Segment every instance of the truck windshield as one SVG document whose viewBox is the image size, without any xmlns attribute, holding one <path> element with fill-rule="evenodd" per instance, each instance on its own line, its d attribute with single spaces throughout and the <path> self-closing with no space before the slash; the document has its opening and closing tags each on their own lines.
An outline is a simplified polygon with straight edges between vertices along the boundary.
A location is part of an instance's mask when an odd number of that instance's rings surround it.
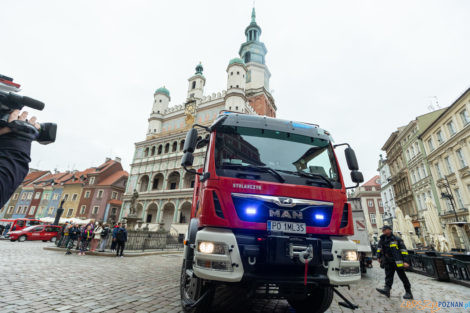
<svg viewBox="0 0 470 313">
<path fill-rule="evenodd" d="M 305 136 L 286 132 L 245 127 L 223 126 L 217 129 L 215 151 L 215 163 L 218 176 L 224 176 L 260 180 L 272 181 L 284 183 L 307 185 L 316 185 L 328 188 L 341 188 L 335 158 L 329 140 Z"/>
</svg>

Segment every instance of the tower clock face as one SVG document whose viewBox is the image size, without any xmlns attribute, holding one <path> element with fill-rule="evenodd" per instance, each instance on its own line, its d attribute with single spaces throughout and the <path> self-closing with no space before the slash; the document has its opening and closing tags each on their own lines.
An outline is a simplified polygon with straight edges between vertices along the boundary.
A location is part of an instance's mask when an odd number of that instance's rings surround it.
<svg viewBox="0 0 470 313">
<path fill-rule="evenodd" d="M 194 115 L 196 113 L 196 109 L 194 103 L 189 103 L 191 104 L 186 105 L 185 112 L 188 116 L 188 114 L 190 115 Z"/>
</svg>

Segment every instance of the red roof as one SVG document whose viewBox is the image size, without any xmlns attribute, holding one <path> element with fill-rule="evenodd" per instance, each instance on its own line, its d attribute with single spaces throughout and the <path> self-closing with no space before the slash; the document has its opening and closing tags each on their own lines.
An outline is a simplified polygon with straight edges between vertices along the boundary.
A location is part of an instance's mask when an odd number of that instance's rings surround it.
<svg viewBox="0 0 470 313">
<path fill-rule="evenodd" d="M 23 185 L 26 186 L 30 184 L 48 173 L 50 172 L 46 171 L 36 171 L 30 173 L 25 177 L 23 181 Z"/>
<path fill-rule="evenodd" d="M 64 172 L 62 173 L 56 173 L 47 175 L 43 177 L 34 184 L 38 184 L 49 185 L 52 183 L 53 180 L 56 184 L 57 183 L 62 179 L 66 177 L 70 173 Z"/>
<path fill-rule="evenodd" d="M 119 162 L 113 160 L 109 160 L 99 166 L 93 169 L 95 170 L 90 174 L 97 174 L 101 173 L 105 171 L 114 164 Z"/>
<path fill-rule="evenodd" d="M 83 183 L 84 181 L 83 177 L 84 178 L 86 178 L 88 174 L 89 174 L 96 170 L 93 168 L 89 168 L 83 171 L 78 171 L 72 174 L 71 178 L 64 182 L 65 185 L 72 184 Z"/>
<path fill-rule="evenodd" d="M 366 186 L 370 186 L 379 187 L 382 186 L 378 183 L 376 182 L 380 180 L 380 176 L 378 175 L 377 175 L 373 177 L 372 178 L 362 185 L 362 187 Z"/>
<path fill-rule="evenodd" d="M 127 178 L 129 175 L 127 171 L 121 170 L 122 171 L 118 171 L 108 177 L 107 177 L 100 182 L 99 181 L 98 185 L 103 186 L 108 186 L 112 185 L 117 181 L 123 177 Z"/>
</svg>

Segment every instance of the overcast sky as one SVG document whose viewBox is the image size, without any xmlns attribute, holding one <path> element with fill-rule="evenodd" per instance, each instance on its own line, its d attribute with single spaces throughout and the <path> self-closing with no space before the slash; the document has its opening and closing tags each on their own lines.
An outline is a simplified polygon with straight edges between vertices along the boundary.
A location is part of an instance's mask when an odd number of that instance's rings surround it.
<svg viewBox="0 0 470 313">
<path fill-rule="evenodd" d="M 129 170 L 134 150 L 134 142 L 144 140 L 155 88 L 165 85 L 170 91 L 173 105 L 182 104 L 186 97 L 187 81 L 199 61 L 203 62 L 207 94 L 226 89 L 226 67 L 229 60 L 237 55 L 241 43 L 245 41 L 244 30 L 250 21 L 252 1 L 15 1 L 0 3 L 0 27 L 2 31 L 0 47 L 0 73 L 12 77 L 23 86 L 22 94 L 44 101 L 47 105 L 43 112 L 35 112 L 41 121 L 53 121 L 59 123 L 57 143 L 45 146 L 34 143 L 31 166 L 36 168 L 65 170 L 99 165 L 108 156 L 122 158 L 125 169 Z M 449 106 L 470 84 L 470 1 L 260 1 L 256 3 L 257 21 L 262 29 L 261 39 L 269 50 L 265 60 L 272 74 L 270 86 L 278 108 L 277 117 L 315 123 L 330 131 L 337 143 L 348 142 L 354 147 L 366 180 L 375 174 L 381 148 L 392 131 L 421 114 L 429 112 L 428 106 L 437 98 L 441 107 Z"/>
</svg>

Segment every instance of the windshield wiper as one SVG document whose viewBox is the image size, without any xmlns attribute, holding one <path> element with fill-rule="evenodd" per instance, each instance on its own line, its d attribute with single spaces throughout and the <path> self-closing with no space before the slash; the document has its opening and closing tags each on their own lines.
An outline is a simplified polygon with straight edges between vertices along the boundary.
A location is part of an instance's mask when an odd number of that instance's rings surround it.
<svg viewBox="0 0 470 313">
<path fill-rule="evenodd" d="M 330 188 L 334 188 L 334 186 L 332 182 L 327 178 L 322 175 L 313 173 L 308 173 L 301 171 L 283 171 L 289 173 L 296 174 L 303 177 L 310 178 L 319 179 L 326 183 Z"/>
<path fill-rule="evenodd" d="M 248 169 L 266 172 L 271 174 L 277 178 L 279 182 L 283 183 L 286 181 L 285 180 L 279 172 L 272 168 L 264 166 L 260 166 L 252 164 L 247 165 L 235 164 L 223 164 L 222 167 L 231 168 L 245 169 L 250 170 Z"/>
</svg>

